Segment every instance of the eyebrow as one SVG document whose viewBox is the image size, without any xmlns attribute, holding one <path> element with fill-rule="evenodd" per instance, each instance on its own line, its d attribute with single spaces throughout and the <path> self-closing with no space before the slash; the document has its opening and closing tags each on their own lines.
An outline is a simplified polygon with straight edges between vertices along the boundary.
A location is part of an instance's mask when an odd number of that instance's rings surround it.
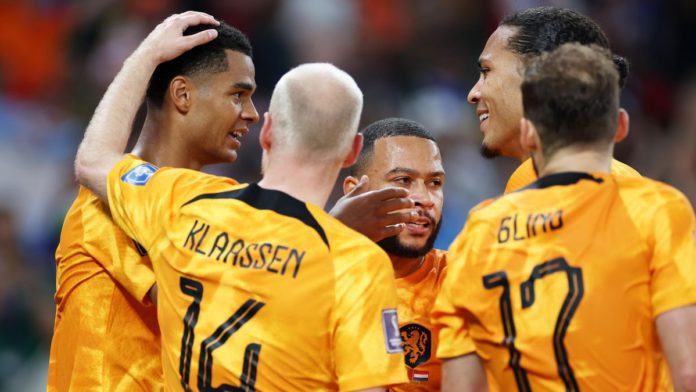
<svg viewBox="0 0 696 392">
<path fill-rule="evenodd" d="M 245 82 L 238 82 L 232 85 L 233 89 L 234 88 L 252 91 L 255 90 L 256 86 L 253 84 Z"/>
<path fill-rule="evenodd" d="M 419 174 L 419 172 L 409 168 L 397 167 L 387 172 L 387 175 L 398 173 L 404 173 L 415 176 Z M 428 176 L 445 176 L 445 172 L 440 170 L 441 171 L 437 171 L 428 173 Z"/>
</svg>

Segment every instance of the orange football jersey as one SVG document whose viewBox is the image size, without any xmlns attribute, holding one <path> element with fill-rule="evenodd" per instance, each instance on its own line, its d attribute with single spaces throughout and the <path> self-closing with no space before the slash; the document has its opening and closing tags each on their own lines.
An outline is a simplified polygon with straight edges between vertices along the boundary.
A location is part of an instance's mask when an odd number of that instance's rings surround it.
<svg viewBox="0 0 696 392">
<path fill-rule="evenodd" d="M 159 168 L 127 156 L 111 170 L 108 182 L 109 202 L 114 221 L 149 251 L 158 285 L 158 316 L 161 327 L 165 387 L 170 390 L 209 390 L 213 388 L 253 390 L 351 390 L 407 382 L 398 327 L 396 291 L 390 259 L 376 244 L 342 224 L 316 206 L 304 203 L 280 191 L 264 189 L 255 184 L 237 185 L 227 179 L 185 169 Z"/>
<path fill-rule="evenodd" d="M 541 178 L 525 189 L 504 196 L 473 210 L 465 227 L 448 252 L 449 269 L 433 314 L 441 330 L 438 357 L 451 358 L 475 352 L 482 359 L 490 388 L 494 391 L 529 390 L 563 391 L 568 390 L 615 390 L 656 391 L 662 383 L 660 371 L 660 352 L 654 319 L 666 311 L 696 303 L 696 245 L 694 239 L 696 225 L 692 208 L 684 196 L 673 188 L 648 179 L 597 173 L 558 173 Z"/>
<path fill-rule="evenodd" d="M 506 186 L 505 191 L 506 194 L 522 188 L 532 183 L 538 179 L 538 177 L 534 168 L 533 163 L 531 158 L 529 158 L 520 165 L 513 173 L 509 179 Z M 640 177 L 640 174 L 636 170 L 621 162 L 614 159 L 612 161 L 611 170 L 613 174 L 630 177 Z"/>
<path fill-rule="evenodd" d="M 405 360 L 410 382 L 393 387 L 389 390 L 396 391 L 439 391 L 441 380 L 441 361 L 436 357 L 438 337 L 438 331 L 434 329 L 431 319 L 431 312 L 446 272 L 446 251 L 432 249 L 425 257 L 419 269 L 407 276 L 396 280 L 398 303 L 398 313 L 401 337 L 403 341 Z"/>
<path fill-rule="evenodd" d="M 78 196 L 66 216 L 56 254 L 57 286 L 55 297 L 56 315 L 50 353 L 48 383 L 48 392 L 77 391 L 157 391 L 163 389 L 158 326 L 155 307 L 148 304 L 147 293 L 155 281 L 149 260 L 142 250 L 111 221 L 108 209 L 87 188 L 80 188 Z"/>
</svg>

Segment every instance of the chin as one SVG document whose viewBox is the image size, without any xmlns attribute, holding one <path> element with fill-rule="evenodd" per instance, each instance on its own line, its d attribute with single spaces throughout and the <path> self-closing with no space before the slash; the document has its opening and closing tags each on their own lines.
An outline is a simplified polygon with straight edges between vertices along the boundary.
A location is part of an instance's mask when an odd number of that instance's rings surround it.
<svg viewBox="0 0 696 392">
<path fill-rule="evenodd" d="M 500 151 L 484 142 L 481 145 L 480 149 L 480 153 L 484 158 L 488 159 L 492 159 L 497 157 L 501 155 Z"/>
</svg>

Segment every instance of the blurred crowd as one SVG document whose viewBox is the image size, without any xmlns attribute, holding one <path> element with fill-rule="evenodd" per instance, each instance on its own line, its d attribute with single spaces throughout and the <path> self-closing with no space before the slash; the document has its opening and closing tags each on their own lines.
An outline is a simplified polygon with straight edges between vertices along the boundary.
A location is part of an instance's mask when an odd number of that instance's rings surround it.
<svg viewBox="0 0 696 392">
<path fill-rule="evenodd" d="M 366 96 L 361 127 L 383 117 L 400 116 L 421 122 L 438 137 L 447 173 L 443 227 L 437 245 L 445 249 L 464 224 L 469 209 L 483 199 L 501 193 L 507 178 L 517 163 L 508 159 L 486 160 L 479 155 L 480 135 L 473 107 L 466 102 L 466 95 L 478 77 L 476 60 L 487 38 L 503 15 L 531 6 L 550 5 L 573 8 L 596 19 L 609 35 L 613 50 L 631 60 L 631 72 L 621 102 L 631 115 L 630 136 L 616 148 L 616 156 L 645 175 L 675 185 L 696 204 L 696 50 L 696 1 L 680 0 L 665 2 L 653 0 L 568 0 L 546 1 L 522 0 L 268 0 L 189 1 L 179 0 L 0 0 L 0 143 L 0 280 L 0 390 L 24 391 L 45 390 L 45 371 L 53 321 L 55 280 L 54 254 L 64 216 L 78 189 L 71 170 L 74 154 L 93 109 L 125 58 L 157 23 L 172 13 L 188 9 L 204 10 L 246 32 L 253 43 L 258 89 L 254 99 L 259 113 L 265 111 L 274 84 L 291 66 L 310 61 L 330 61 L 353 75 Z M 259 178 L 260 149 L 253 133 L 244 140 L 238 163 L 211 167 L 209 171 L 249 182 Z"/>
</svg>

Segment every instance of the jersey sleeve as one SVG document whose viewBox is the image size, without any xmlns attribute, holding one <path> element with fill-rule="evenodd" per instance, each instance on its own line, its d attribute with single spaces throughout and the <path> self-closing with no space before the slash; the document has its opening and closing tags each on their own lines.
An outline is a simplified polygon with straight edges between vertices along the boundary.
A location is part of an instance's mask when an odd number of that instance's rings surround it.
<svg viewBox="0 0 696 392">
<path fill-rule="evenodd" d="M 135 240 L 147 250 L 161 231 L 164 223 L 178 208 L 198 195 L 205 193 L 221 182 L 228 182 L 232 185 L 237 183 L 233 180 L 218 177 L 187 169 L 165 168 L 160 168 L 131 156 L 127 156 L 114 166 L 109 175 L 107 185 L 109 206 L 111 210 L 112 218 L 127 235 Z"/>
<path fill-rule="evenodd" d="M 432 321 L 439 333 L 439 343 L 437 351 L 437 358 L 451 358 L 469 354 L 475 352 L 475 347 L 468 328 L 465 310 L 460 303 L 465 294 L 461 290 L 468 275 L 465 271 L 467 258 L 474 257 L 470 236 L 471 232 L 470 222 L 468 222 L 464 229 L 450 247 L 447 253 L 448 263 L 447 268 L 448 270 L 435 303 L 432 315 Z"/>
<path fill-rule="evenodd" d="M 686 198 L 680 193 L 673 191 L 664 204 L 658 207 L 652 220 L 653 226 L 652 231 L 651 286 L 653 313 L 654 317 L 668 310 L 696 303 L 696 225 L 693 210 Z"/>
<path fill-rule="evenodd" d="M 372 242 L 369 247 L 354 247 L 349 257 L 361 257 L 361 261 L 349 263 L 345 260 L 336 260 L 337 267 L 344 263 L 347 268 L 342 271 L 337 271 L 336 288 L 336 322 L 334 332 L 335 367 L 340 390 L 355 390 L 403 383 L 408 382 L 404 361 L 397 317 L 397 293 L 391 263 L 387 255 Z"/>
</svg>

